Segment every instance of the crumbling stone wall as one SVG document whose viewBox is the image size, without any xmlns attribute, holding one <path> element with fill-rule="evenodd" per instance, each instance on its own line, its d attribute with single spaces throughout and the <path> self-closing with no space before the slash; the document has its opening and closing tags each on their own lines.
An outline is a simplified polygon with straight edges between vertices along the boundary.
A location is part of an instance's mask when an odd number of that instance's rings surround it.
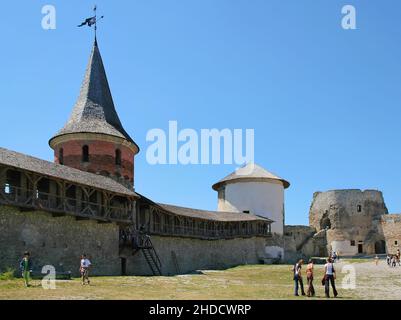
<svg viewBox="0 0 401 320">
<path fill-rule="evenodd" d="M 285 226 L 284 240 L 285 250 L 285 261 L 289 263 L 293 263 L 302 258 L 307 259 L 313 256 L 327 256 L 327 247 L 325 231 L 317 233 L 315 228 L 307 226 Z"/>
<path fill-rule="evenodd" d="M 381 216 L 388 213 L 381 191 L 369 190 L 335 190 L 326 192 L 316 192 L 313 197 L 313 201 L 310 210 L 309 216 L 310 226 L 314 227 L 317 231 L 327 230 L 326 234 L 328 246 L 328 251 L 336 251 L 343 255 L 354 255 L 359 253 L 368 254 L 380 253 L 379 250 L 384 240 L 384 235 L 381 226 Z"/>
<path fill-rule="evenodd" d="M 391 215 L 383 215 L 382 218 L 381 223 L 384 234 L 386 241 L 386 248 L 388 253 L 393 254 L 397 254 L 397 249 L 401 249 L 401 214 L 393 214 Z"/>
</svg>

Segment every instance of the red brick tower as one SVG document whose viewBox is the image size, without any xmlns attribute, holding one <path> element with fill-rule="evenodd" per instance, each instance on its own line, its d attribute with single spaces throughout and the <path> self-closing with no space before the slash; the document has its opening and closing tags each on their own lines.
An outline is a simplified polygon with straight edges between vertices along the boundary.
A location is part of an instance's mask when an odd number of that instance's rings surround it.
<svg viewBox="0 0 401 320">
<path fill-rule="evenodd" d="M 108 176 L 131 188 L 134 186 L 134 157 L 139 151 L 139 147 L 127 133 L 124 129 L 116 112 L 96 39 L 95 41 L 78 100 L 75 105 L 69 120 L 65 125 L 55 136 L 50 139 L 49 144 L 54 151 L 55 157 L 55 162 L 81 170 Z"/>
</svg>

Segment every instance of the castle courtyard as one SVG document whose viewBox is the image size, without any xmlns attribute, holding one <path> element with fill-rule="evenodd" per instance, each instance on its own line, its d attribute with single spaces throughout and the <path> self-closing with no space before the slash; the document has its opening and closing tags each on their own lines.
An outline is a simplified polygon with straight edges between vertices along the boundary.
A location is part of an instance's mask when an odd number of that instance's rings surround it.
<svg viewBox="0 0 401 320">
<path fill-rule="evenodd" d="M 178 299 L 189 300 L 196 299 L 219 300 L 260 299 L 324 299 L 324 289 L 320 282 L 323 266 L 315 265 L 315 287 L 317 294 L 316 298 L 293 297 L 292 265 L 245 265 L 221 271 L 202 271 L 197 274 L 173 276 L 169 277 L 142 277 L 138 276 L 124 277 L 94 277 L 90 286 L 82 286 L 79 279 L 75 278 L 69 281 L 57 281 L 55 290 L 43 290 L 40 280 L 33 280 L 31 288 L 24 288 L 22 279 L 0 280 L 0 299 L 42 299 L 90 300 L 105 299 L 111 300 L 120 299 L 128 299 L 173 300 Z M 339 292 L 338 300 L 359 299 L 371 300 L 378 299 L 401 299 L 401 267 L 390 268 L 385 261 L 381 259 L 377 267 L 373 259 L 354 259 L 352 260 L 343 260 L 336 264 L 337 276 L 337 288 Z M 356 281 L 355 289 L 342 289 L 343 278 L 348 274 L 340 272 L 350 269 L 355 267 Z"/>
</svg>

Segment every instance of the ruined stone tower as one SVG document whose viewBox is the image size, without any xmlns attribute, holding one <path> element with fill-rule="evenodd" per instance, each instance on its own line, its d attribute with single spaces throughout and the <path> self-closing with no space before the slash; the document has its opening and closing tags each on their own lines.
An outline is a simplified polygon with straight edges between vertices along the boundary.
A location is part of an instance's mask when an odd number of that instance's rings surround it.
<svg viewBox="0 0 401 320">
<path fill-rule="evenodd" d="M 317 232 L 326 230 L 328 251 L 333 251 L 340 252 L 341 255 L 347 255 L 385 253 L 385 240 L 381 224 L 381 217 L 388 213 L 383 197 L 382 192 L 374 190 L 335 190 L 326 192 L 315 192 L 309 215 L 310 226 L 315 228 Z"/>
<path fill-rule="evenodd" d="M 50 139 L 49 143 L 54 152 L 55 162 L 81 170 L 110 177 L 130 188 L 134 187 L 134 156 L 139 152 L 139 148 L 133 140 L 124 129 L 116 112 L 99 49 L 97 40 L 95 39 L 85 76 L 82 85 L 79 97 L 74 107 L 70 118 L 65 125 L 55 136 Z"/>
</svg>

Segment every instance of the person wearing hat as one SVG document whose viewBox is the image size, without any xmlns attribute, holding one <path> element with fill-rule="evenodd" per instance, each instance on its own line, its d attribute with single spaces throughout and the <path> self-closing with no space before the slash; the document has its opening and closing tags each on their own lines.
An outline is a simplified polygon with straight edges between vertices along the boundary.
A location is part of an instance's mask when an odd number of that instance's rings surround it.
<svg viewBox="0 0 401 320">
<path fill-rule="evenodd" d="M 29 251 L 26 251 L 21 261 L 20 262 L 20 269 L 22 273 L 22 276 L 24 280 L 25 286 L 27 287 L 31 286 L 29 284 L 30 276 L 32 265 L 32 264 Z"/>
</svg>

